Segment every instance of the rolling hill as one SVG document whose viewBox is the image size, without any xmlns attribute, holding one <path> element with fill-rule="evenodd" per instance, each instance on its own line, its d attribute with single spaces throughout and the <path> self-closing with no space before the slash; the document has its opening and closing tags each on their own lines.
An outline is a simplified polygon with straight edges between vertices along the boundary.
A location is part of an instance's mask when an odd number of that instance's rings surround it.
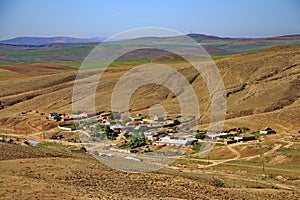
<svg viewBox="0 0 300 200">
<path fill-rule="evenodd" d="M 106 39 L 104 38 L 97 37 L 95 38 L 82 38 L 64 37 L 17 37 L 12 39 L 4 40 L 0 41 L 1 44 L 15 45 L 20 46 L 41 46 L 56 43 L 92 43 L 101 42 Z"/>
<path fill-rule="evenodd" d="M 288 127 L 289 133 L 296 133 L 300 128 L 299 120 L 300 74 L 300 45 L 296 46 L 279 46 L 226 57 L 215 60 L 224 81 L 227 95 L 227 105 L 226 126 L 246 125 L 255 130 L 264 126 L 270 126 L 286 132 L 281 126 Z M 77 69 L 57 64 L 51 64 L 32 64 L 12 66 L 1 66 L 0 71 L 3 75 L 0 82 L 0 100 L 2 107 L 0 111 L 0 122 L 2 126 L 11 127 L 13 122 L 23 110 L 38 110 L 45 113 L 52 111 L 71 112 L 73 85 Z M 132 97 L 130 104 L 133 111 L 147 113 L 150 106 L 159 103 L 164 105 L 169 114 L 175 116 L 179 114 L 178 102 L 172 92 L 165 88 L 152 84 L 139 88 Z M 205 84 L 202 78 L 189 64 L 182 62 L 164 62 L 178 71 L 185 76 L 199 96 L 199 101 L 202 117 L 202 124 L 207 124 L 210 118 L 209 95 Z M 132 66 L 109 67 L 101 78 L 96 95 L 97 110 L 110 111 L 110 102 L 113 86 Z M 88 70 L 86 77 L 92 76 L 95 70 Z"/>
<path fill-rule="evenodd" d="M 69 38 L 65 37 L 43 38 L 29 38 L 17 38 L 10 40 L 0 42 L 0 61 L 13 64 L 13 62 L 50 62 L 71 61 L 82 62 L 87 55 L 101 40 L 101 38 L 96 40 L 92 39 Z M 279 37 L 265 38 L 224 38 L 213 36 L 209 36 L 201 34 L 191 34 L 187 35 L 203 46 L 211 57 L 236 54 L 265 48 L 273 46 L 284 45 L 295 45 L 300 44 L 300 35 L 283 36 Z M 156 44 L 163 44 L 168 45 L 175 41 L 179 41 L 181 36 L 175 36 L 177 37 L 151 38 L 140 38 L 129 40 L 120 41 L 117 43 L 126 45 L 129 41 L 130 45 L 133 43 L 137 45 L 142 44 L 151 44 L 155 47 Z M 150 51 L 141 50 L 132 54 L 123 59 L 130 60 L 160 56 L 164 55 L 167 53 L 160 51 L 156 50 Z"/>
<path fill-rule="evenodd" d="M 71 113 L 73 88 L 77 73 L 77 68 L 81 63 L 81 59 L 96 44 L 51 44 L 40 47 L 1 45 L 0 86 L 0 130 L 2 137 L 21 138 L 21 140 L 33 139 L 41 142 L 38 147 L 0 143 L 0 168 L 2 172 L 0 184 L 0 196 L 5 199 L 26 198 L 52 199 L 57 196 L 65 198 L 144 199 L 160 198 L 165 199 L 216 199 L 298 199 L 300 182 L 299 169 L 299 139 L 295 139 L 300 129 L 300 45 L 291 45 L 275 46 L 227 56 L 217 56 L 213 59 L 219 70 L 224 82 L 227 99 L 227 109 L 224 129 L 245 126 L 252 131 L 268 126 L 276 130 L 277 134 L 259 137 L 259 141 L 241 142 L 229 145 L 219 144 L 204 158 L 200 158 L 192 152 L 200 143 L 188 149 L 186 154 L 167 167 L 155 172 L 141 174 L 137 173 L 132 174 L 111 169 L 95 160 L 89 155 L 72 153 L 69 149 L 78 148 L 83 144 L 49 139 L 53 134 L 62 133 L 57 127 L 58 123 L 45 118 L 49 112 Z M 206 85 L 201 75 L 191 65 L 175 55 L 169 55 L 164 52 L 149 49 L 129 53 L 106 69 L 89 69 L 84 71 L 84 75 L 78 79 L 80 84 L 92 84 L 90 77 L 94 77 L 96 72 L 103 72 L 95 94 L 97 111 L 111 111 L 111 95 L 118 80 L 131 69 L 138 65 L 148 63 L 161 63 L 169 66 L 183 75 L 197 94 L 200 107 L 201 121 L 200 129 L 207 128 L 211 116 L 210 99 Z M 172 118 L 180 115 L 180 109 L 176 95 L 166 88 L 156 84 L 147 84 L 137 89 L 129 100 L 132 113 L 148 114 L 152 105 L 161 104 Z M 63 132 L 63 134 L 75 137 L 77 133 Z M 228 39 L 213 38 L 215 43 Z M 173 80 L 175 74 L 168 77 Z M 145 59 L 144 55 L 152 55 Z M 134 76 L 139 77 L 138 71 Z"/>
</svg>

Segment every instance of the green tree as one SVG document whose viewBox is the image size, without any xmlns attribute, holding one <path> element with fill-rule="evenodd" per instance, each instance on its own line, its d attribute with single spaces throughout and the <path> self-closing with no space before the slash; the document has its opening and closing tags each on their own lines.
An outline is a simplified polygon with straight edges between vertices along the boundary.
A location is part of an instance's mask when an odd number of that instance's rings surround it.
<svg viewBox="0 0 300 200">
<path fill-rule="evenodd" d="M 119 120 L 121 118 L 121 114 L 118 112 L 112 112 L 109 117 L 110 119 L 115 120 Z"/>
<path fill-rule="evenodd" d="M 109 126 L 104 126 L 104 133 L 107 137 L 108 139 L 115 140 L 118 135 L 111 129 L 110 128 Z"/>
<path fill-rule="evenodd" d="M 106 127 L 100 124 L 97 124 L 96 126 L 96 130 L 99 131 L 104 131 L 104 127 Z"/>
<path fill-rule="evenodd" d="M 133 148 L 134 148 L 146 145 L 146 139 L 141 137 L 140 138 L 136 137 L 133 137 L 131 140 L 130 147 Z"/>
<path fill-rule="evenodd" d="M 160 131 L 158 131 L 156 135 L 162 135 L 167 134 L 166 131 L 162 130 Z"/>
<path fill-rule="evenodd" d="M 129 138 L 130 136 L 127 132 L 124 134 L 125 138 Z"/>
<path fill-rule="evenodd" d="M 144 135 L 144 133 L 138 132 L 140 133 L 135 133 L 131 138 L 130 147 L 133 148 L 139 147 L 143 146 L 147 144 L 147 141 Z"/>
<path fill-rule="evenodd" d="M 63 118 L 61 116 L 57 115 L 56 117 L 55 115 L 53 119 L 57 121 L 59 121 Z"/>
<path fill-rule="evenodd" d="M 195 137 L 197 139 L 204 139 L 205 138 L 205 134 L 200 132 L 196 134 Z"/>
</svg>

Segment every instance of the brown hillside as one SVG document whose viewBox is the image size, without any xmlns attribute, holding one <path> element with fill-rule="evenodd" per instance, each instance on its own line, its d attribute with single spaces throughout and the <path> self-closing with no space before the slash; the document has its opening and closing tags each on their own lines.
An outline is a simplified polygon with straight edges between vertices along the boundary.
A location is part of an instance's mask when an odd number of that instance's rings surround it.
<svg viewBox="0 0 300 200">
<path fill-rule="evenodd" d="M 259 128 L 262 126 L 284 126 L 287 122 L 290 130 L 294 132 L 300 128 L 296 120 L 299 116 L 300 79 L 300 46 L 280 46 L 252 52 L 231 56 L 217 60 L 216 63 L 222 76 L 226 89 L 227 97 L 227 124 L 240 122 L 245 124 L 249 124 L 254 128 Z M 60 69 L 53 65 L 50 71 L 45 72 L 47 75 L 38 71 L 36 75 L 33 70 L 15 81 L 5 80 L 0 82 L 0 100 L 1 104 L 0 117 L 0 121 L 1 125 L 11 127 L 15 118 L 20 118 L 20 112 L 27 110 L 38 110 L 45 113 L 52 111 L 71 112 L 71 107 L 73 86 L 73 82 L 76 76 L 76 71 L 66 72 L 64 68 Z M 162 104 L 170 115 L 179 115 L 179 108 L 177 100 L 175 96 L 169 89 L 153 85 L 147 85 L 137 90 L 131 99 L 131 109 L 134 111 L 148 113 L 148 108 L 152 105 L 158 103 Z M 203 120 L 202 123 L 208 123 L 210 116 L 210 111 L 208 93 L 207 89 L 200 75 L 187 63 L 178 63 L 168 64 L 177 70 L 185 76 L 199 96 L 199 102 Z M 110 110 L 110 99 L 115 83 L 132 67 L 112 67 L 105 71 L 101 79 L 96 96 L 97 110 Z M 87 77 L 94 74 L 93 70 L 86 72 Z M 28 66 L 17 66 L 24 69 Z M 52 75 L 54 68 L 56 74 Z M 84 77 L 81 81 L 85 81 Z"/>
<path fill-rule="evenodd" d="M 0 191 L 1 199 L 53 199 L 57 198 L 66 199 L 268 199 L 266 198 L 279 199 L 285 198 L 292 199 L 297 199 L 298 192 L 281 190 L 276 189 L 230 188 L 215 187 L 196 179 L 175 175 L 170 175 L 158 173 L 126 173 L 109 168 L 87 156 L 56 154 L 32 147 L 25 147 L 0 143 L 0 148 L 1 152 L 10 152 L 0 157 L 0 164 L 1 175 L 0 188 L 4 189 Z"/>
</svg>

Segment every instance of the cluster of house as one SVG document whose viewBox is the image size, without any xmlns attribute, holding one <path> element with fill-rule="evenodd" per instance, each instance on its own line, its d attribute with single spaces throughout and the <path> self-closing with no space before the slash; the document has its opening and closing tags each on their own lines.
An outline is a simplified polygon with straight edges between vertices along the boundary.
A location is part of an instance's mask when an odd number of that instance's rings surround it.
<svg viewBox="0 0 300 200">
<path fill-rule="evenodd" d="M 210 139 L 215 140 L 217 140 L 217 142 L 221 142 L 225 144 L 230 144 L 238 142 L 243 142 L 247 141 L 256 140 L 257 139 L 255 135 L 248 133 L 242 133 L 242 130 L 239 128 L 235 128 L 219 133 L 209 134 L 205 135 Z M 258 133 L 261 135 L 276 134 L 276 131 L 269 127 L 265 127 L 265 128 L 260 129 Z"/>
<path fill-rule="evenodd" d="M 151 141 L 155 145 L 162 145 L 187 146 L 193 143 L 195 140 L 194 136 L 185 134 L 177 131 L 177 127 L 181 124 L 177 119 L 170 118 L 166 118 L 166 119 L 162 116 L 154 116 L 153 119 L 146 118 L 139 115 L 135 116 L 128 119 L 125 119 L 126 123 L 122 125 L 113 120 L 110 120 L 104 117 L 98 121 L 101 125 L 109 125 L 114 132 L 118 134 L 122 132 L 132 135 L 135 132 L 142 132 L 145 138 Z"/>
<path fill-rule="evenodd" d="M 51 112 L 50 114 L 49 112 L 48 118 L 51 119 L 55 119 L 55 117 L 60 116 L 62 121 L 63 121 L 80 120 L 93 117 L 97 115 L 97 113 L 93 112 L 84 112 L 77 114 L 69 115 L 65 113 Z"/>
<path fill-rule="evenodd" d="M 197 141 L 194 134 L 181 132 L 177 130 L 180 126 L 180 122 L 176 119 L 170 118 L 165 118 L 162 116 L 155 116 L 151 119 L 150 119 L 139 114 L 133 117 L 130 117 L 125 119 L 121 117 L 117 120 L 112 119 L 111 113 L 109 113 L 81 112 L 83 113 L 71 115 L 61 115 L 63 121 L 78 120 L 84 121 L 89 119 L 93 119 L 99 124 L 103 126 L 109 126 L 116 134 L 125 133 L 131 135 L 135 132 L 142 132 L 145 138 L 151 141 L 155 145 L 187 146 L 192 144 Z M 202 133 L 206 135 L 206 139 L 224 143 L 228 144 L 253 140 L 257 140 L 256 139 L 255 135 L 243 132 L 240 128 L 234 128 L 227 131 L 220 132 L 216 131 L 217 132 L 197 131 Z M 260 135 L 273 134 L 277 132 L 268 127 L 264 127 L 259 132 Z M 96 124 L 92 124 L 82 128 L 91 133 L 95 130 Z M 49 118 L 54 119 L 54 117 L 60 115 L 56 112 L 54 112 L 49 114 Z"/>
<path fill-rule="evenodd" d="M 72 122 L 76 120 L 83 122 L 91 119 L 95 120 L 99 124 L 103 126 L 109 126 L 111 130 L 118 134 L 122 132 L 130 135 L 134 132 L 143 132 L 145 138 L 157 144 L 173 145 L 180 146 L 187 146 L 193 143 L 195 140 L 194 136 L 180 133 L 179 134 L 176 127 L 180 126 L 180 123 L 178 119 L 170 118 L 166 118 L 163 116 L 155 116 L 151 119 L 144 117 L 140 114 L 138 114 L 135 116 L 127 118 L 120 117 L 119 121 L 111 118 L 111 113 L 107 112 L 108 113 L 83 112 L 79 114 L 68 115 L 66 114 L 60 114 L 56 112 L 50 112 L 47 118 L 55 120 L 56 116 L 62 116 L 61 120 L 62 122 L 59 126 L 60 129 L 65 130 L 71 130 L 68 125 Z M 81 127 L 85 130 L 91 133 L 95 130 L 97 124 L 92 124 L 85 127 Z M 160 129 L 161 133 L 158 133 Z"/>
</svg>

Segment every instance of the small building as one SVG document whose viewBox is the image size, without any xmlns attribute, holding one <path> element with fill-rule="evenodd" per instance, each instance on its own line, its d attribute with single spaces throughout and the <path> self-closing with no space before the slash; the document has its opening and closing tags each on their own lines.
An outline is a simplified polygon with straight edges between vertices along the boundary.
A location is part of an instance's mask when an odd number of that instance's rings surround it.
<svg viewBox="0 0 300 200">
<path fill-rule="evenodd" d="M 117 124 L 109 127 L 116 133 L 120 133 L 125 127 L 119 124 Z"/>
<path fill-rule="evenodd" d="M 27 140 L 23 143 L 30 146 L 36 146 L 40 143 L 39 142 L 32 140 Z"/>
<path fill-rule="evenodd" d="M 255 136 L 251 134 L 245 133 L 246 134 L 242 134 L 239 136 L 235 136 L 234 139 L 236 142 L 245 141 L 256 140 Z"/>
<path fill-rule="evenodd" d="M 148 131 L 150 132 L 144 132 L 145 138 L 149 140 L 154 141 L 154 135 L 155 135 L 157 134 L 153 131 Z"/>
<path fill-rule="evenodd" d="M 266 134 L 264 135 L 271 134 L 276 134 L 276 131 L 269 127 L 265 127 L 265 128 L 260 129 L 260 134 Z"/>
<path fill-rule="evenodd" d="M 56 112 L 51 112 L 52 113 L 49 113 L 48 117 L 51 119 L 55 119 L 53 118 L 60 115 Z"/>
<path fill-rule="evenodd" d="M 64 121 L 79 120 L 84 119 L 82 118 L 86 118 L 86 115 L 82 113 L 81 114 L 77 114 L 69 115 L 65 117 L 64 116 Z"/>
<path fill-rule="evenodd" d="M 115 124 L 117 123 L 113 120 L 109 119 L 106 119 L 102 120 L 101 124 L 100 122 L 101 125 L 110 126 Z"/>
<path fill-rule="evenodd" d="M 245 141 L 256 140 L 255 136 L 251 134 L 245 133 L 246 134 L 241 134 L 242 138 L 242 141 Z"/>
<path fill-rule="evenodd" d="M 240 134 L 241 133 L 241 129 L 239 128 L 234 128 L 230 129 L 227 131 L 225 131 L 231 134 Z"/>
<path fill-rule="evenodd" d="M 137 131 L 142 131 L 143 132 L 149 130 L 147 129 L 151 129 L 146 125 L 144 124 L 140 124 L 133 129 Z"/>
<path fill-rule="evenodd" d="M 141 117 L 130 117 L 131 121 L 134 122 L 139 122 L 139 123 L 143 121 L 143 118 Z"/>
<path fill-rule="evenodd" d="M 243 141 L 243 140 L 242 136 L 235 136 L 234 139 L 237 143 L 238 142 Z"/>
<path fill-rule="evenodd" d="M 172 119 L 170 118 L 166 120 L 163 124 L 164 127 L 170 127 L 175 126 L 180 124 L 180 122 L 176 119 Z"/>
<path fill-rule="evenodd" d="M 193 142 L 193 140 L 185 139 L 186 140 L 182 139 L 172 139 L 168 136 L 166 136 L 162 138 L 160 142 L 161 143 L 168 145 L 183 146 L 187 146 L 192 144 Z"/>
<path fill-rule="evenodd" d="M 224 142 L 224 144 L 232 144 L 238 142 L 236 140 L 232 139 L 225 139 Z"/>
<path fill-rule="evenodd" d="M 154 117 L 154 121 L 164 121 L 164 117 L 161 115 L 155 115 Z"/>
<path fill-rule="evenodd" d="M 127 122 L 125 128 L 126 126 L 125 130 L 130 132 L 131 131 L 135 130 L 133 129 L 138 125 L 136 123 L 132 122 Z"/>
<path fill-rule="evenodd" d="M 91 111 L 87 111 L 89 112 L 85 112 L 83 113 L 86 118 L 90 118 L 91 117 L 96 116 L 96 113 Z"/>
<path fill-rule="evenodd" d="M 163 124 L 162 123 L 158 121 L 150 120 L 149 124 L 149 128 L 158 129 L 158 128 L 162 128 L 163 126 Z"/>
<path fill-rule="evenodd" d="M 208 134 L 207 137 L 211 139 L 216 139 L 221 137 L 226 136 L 229 134 L 227 133 L 216 133 L 214 134 Z"/>
</svg>

